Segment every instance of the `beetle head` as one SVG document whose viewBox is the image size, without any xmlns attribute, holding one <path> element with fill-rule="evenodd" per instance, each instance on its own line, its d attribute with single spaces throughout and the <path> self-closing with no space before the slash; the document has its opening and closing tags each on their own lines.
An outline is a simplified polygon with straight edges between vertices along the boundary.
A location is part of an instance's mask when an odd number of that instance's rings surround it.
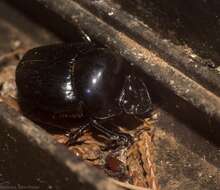
<svg viewBox="0 0 220 190">
<path fill-rule="evenodd" d="M 146 116 L 151 111 L 152 107 L 151 99 L 149 95 L 148 90 L 144 82 L 140 79 L 135 76 L 131 75 L 129 75 L 126 80 L 119 100 L 122 110 L 127 114 L 132 115 Z"/>
</svg>

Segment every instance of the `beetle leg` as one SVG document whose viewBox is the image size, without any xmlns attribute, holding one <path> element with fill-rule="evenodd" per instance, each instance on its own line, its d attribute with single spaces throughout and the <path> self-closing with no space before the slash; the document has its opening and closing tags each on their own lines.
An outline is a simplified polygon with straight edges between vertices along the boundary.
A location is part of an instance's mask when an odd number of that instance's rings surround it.
<svg viewBox="0 0 220 190">
<path fill-rule="evenodd" d="M 68 146 L 70 146 L 76 144 L 77 139 L 81 136 L 84 131 L 88 128 L 89 124 L 89 123 L 86 124 L 81 126 L 76 130 L 74 131 L 70 131 L 69 135 L 69 139 L 68 140 L 65 144 Z"/>
<path fill-rule="evenodd" d="M 103 126 L 96 120 L 92 120 L 92 126 L 96 129 L 103 134 L 112 141 L 107 147 L 107 149 L 116 149 L 118 150 L 129 146 L 133 143 L 133 139 L 132 138 L 129 134 L 121 133 L 114 131 L 110 130 Z"/>
</svg>

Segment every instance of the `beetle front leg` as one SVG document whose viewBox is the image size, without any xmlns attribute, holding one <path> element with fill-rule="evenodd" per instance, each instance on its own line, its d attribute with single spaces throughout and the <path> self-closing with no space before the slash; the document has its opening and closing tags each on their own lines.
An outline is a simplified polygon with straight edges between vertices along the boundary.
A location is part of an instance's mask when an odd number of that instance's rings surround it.
<svg viewBox="0 0 220 190">
<path fill-rule="evenodd" d="M 89 123 L 86 124 L 81 126 L 76 130 L 74 131 L 69 131 L 71 132 L 67 135 L 69 135 L 69 139 L 68 140 L 65 144 L 68 146 L 72 146 L 72 145 L 76 144 L 77 139 L 82 135 L 85 130 L 89 127 Z"/>
<path fill-rule="evenodd" d="M 111 142 L 107 147 L 107 149 L 115 149 L 119 150 L 123 148 L 128 147 L 133 143 L 133 139 L 130 135 L 125 133 L 121 133 L 114 131 L 110 130 L 103 126 L 96 120 L 92 120 L 92 127 L 93 127 L 97 130 L 103 134 L 108 138 L 112 141 Z"/>
</svg>

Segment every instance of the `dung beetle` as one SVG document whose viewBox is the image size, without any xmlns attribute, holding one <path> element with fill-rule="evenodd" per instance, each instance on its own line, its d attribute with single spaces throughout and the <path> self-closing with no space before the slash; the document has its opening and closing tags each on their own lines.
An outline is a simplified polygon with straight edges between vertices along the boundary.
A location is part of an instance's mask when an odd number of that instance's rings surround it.
<svg viewBox="0 0 220 190">
<path fill-rule="evenodd" d="M 98 47 L 84 43 L 77 43 L 75 44 L 59 44 L 43 46 L 29 50 L 23 57 L 16 69 L 16 81 L 18 96 L 18 100 L 24 115 L 39 123 L 45 124 L 51 127 L 57 127 L 69 131 L 69 136 L 68 145 L 74 144 L 79 136 L 88 128 L 94 129 L 109 139 L 117 147 L 125 147 L 131 144 L 132 140 L 131 136 L 126 133 L 119 132 L 119 130 L 109 129 L 108 124 L 112 118 L 120 116 L 124 114 L 133 116 L 146 115 L 151 111 L 151 100 L 145 83 L 133 70 L 133 66 L 129 64 L 119 55 L 105 48 Z M 59 123 L 60 120 L 64 121 L 70 125 Z M 76 120 L 79 124 L 73 124 Z"/>
</svg>

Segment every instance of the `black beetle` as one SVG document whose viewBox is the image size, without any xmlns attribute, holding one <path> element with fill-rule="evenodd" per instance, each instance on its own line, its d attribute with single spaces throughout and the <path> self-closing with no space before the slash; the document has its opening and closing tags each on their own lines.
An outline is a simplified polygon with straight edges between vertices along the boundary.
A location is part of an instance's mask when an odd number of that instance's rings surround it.
<svg viewBox="0 0 220 190">
<path fill-rule="evenodd" d="M 69 126 L 70 135 L 69 136 L 68 145 L 74 144 L 77 138 L 81 135 L 83 131 L 89 127 L 100 132 L 113 141 L 117 147 L 128 146 L 132 141 L 131 135 L 114 131 L 106 127 L 106 124 L 110 119 L 123 114 L 134 115 L 144 115 L 149 113 L 151 109 L 151 100 L 146 86 L 142 79 L 136 75 L 131 66 L 117 54 L 112 52 L 105 48 L 94 47 L 85 43 L 80 43 L 76 44 L 58 44 L 39 47 L 28 51 L 23 57 L 16 69 L 16 81 L 18 96 L 18 100 L 25 115 L 29 117 L 33 120 L 41 123 L 45 123 L 51 126 L 63 128 L 62 124 L 56 123 L 61 117 L 70 123 L 73 121 L 81 121 L 80 125 L 75 125 Z M 72 133 L 71 128 L 78 128 Z"/>
</svg>

